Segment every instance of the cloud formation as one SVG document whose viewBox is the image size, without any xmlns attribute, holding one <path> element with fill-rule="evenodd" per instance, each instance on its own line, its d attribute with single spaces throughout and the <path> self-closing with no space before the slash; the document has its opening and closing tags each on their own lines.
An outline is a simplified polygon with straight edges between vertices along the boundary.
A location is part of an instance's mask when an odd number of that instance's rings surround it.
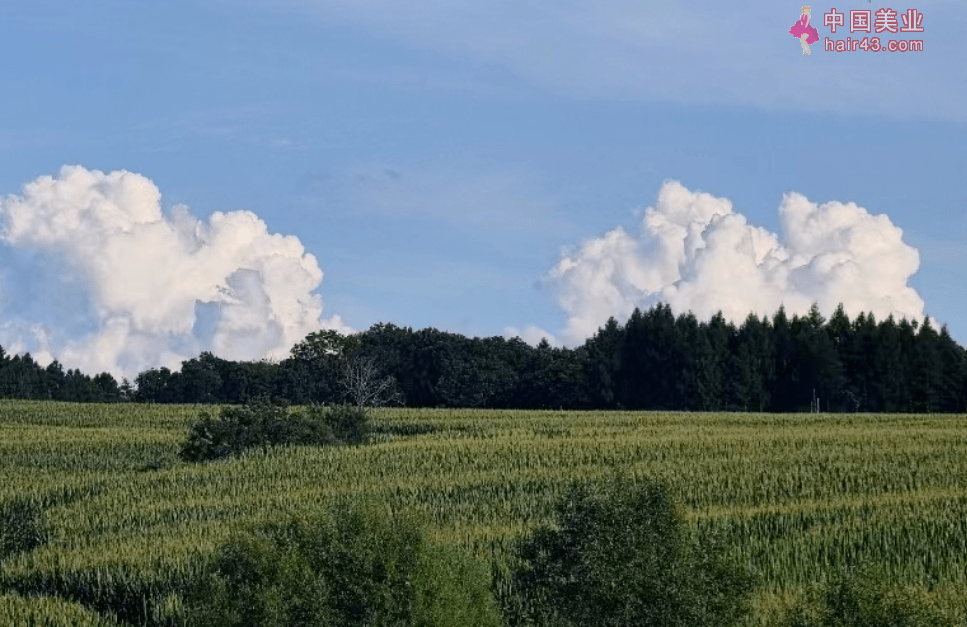
<svg viewBox="0 0 967 627">
<path fill-rule="evenodd" d="M 545 279 L 556 290 L 560 306 L 569 317 L 561 339 L 570 346 L 582 343 L 612 316 L 624 323 L 636 307 L 647 308 L 658 302 L 668 303 L 676 313 L 691 311 L 704 320 L 721 310 L 725 317 L 739 324 L 751 313 L 770 315 L 783 304 L 789 314 L 806 312 L 814 301 L 827 316 L 840 302 L 849 316 L 872 311 L 879 319 L 888 315 L 920 319 L 924 316 L 924 302 L 907 281 L 919 268 L 919 253 L 901 240 L 903 233 L 886 215 L 874 215 L 853 203 L 814 203 L 798 193 L 786 194 L 780 207 L 780 235 L 748 224 L 727 199 L 689 190 L 674 180 L 662 185 L 656 205 L 645 210 L 640 233 L 634 236 L 619 227 L 564 254 Z"/>
<path fill-rule="evenodd" d="M 251 211 L 214 212 L 207 221 L 193 217 L 186 206 L 178 205 L 163 213 L 160 190 L 146 177 L 126 171 L 106 173 L 68 165 L 55 177 L 43 176 L 24 186 L 22 195 L 0 198 L 0 318 L 0 344 L 9 352 L 30 351 L 42 364 L 56 358 L 67 368 L 78 368 L 89 374 L 105 371 L 130 378 L 150 366 L 178 367 L 181 361 L 207 350 L 228 359 L 283 358 L 293 344 L 319 328 L 348 329 L 337 316 L 322 320 L 323 300 L 314 292 L 324 277 L 314 256 L 307 253 L 297 237 L 269 233 L 265 223 Z"/>
</svg>

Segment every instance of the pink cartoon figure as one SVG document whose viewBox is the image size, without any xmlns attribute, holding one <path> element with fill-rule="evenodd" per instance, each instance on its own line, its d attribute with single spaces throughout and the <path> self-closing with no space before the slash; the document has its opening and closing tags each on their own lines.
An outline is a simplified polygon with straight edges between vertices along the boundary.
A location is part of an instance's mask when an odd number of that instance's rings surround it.
<svg viewBox="0 0 967 627">
<path fill-rule="evenodd" d="M 815 43 L 819 38 L 818 31 L 809 24 L 811 14 L 811 10 L 809 6 L 804 6 L 802 9 L 802 15 L 798 21 L 790 28 L 789 33 L 800 40 L 804 55 L 811 54 L 808 44 Z"/>
</svg>

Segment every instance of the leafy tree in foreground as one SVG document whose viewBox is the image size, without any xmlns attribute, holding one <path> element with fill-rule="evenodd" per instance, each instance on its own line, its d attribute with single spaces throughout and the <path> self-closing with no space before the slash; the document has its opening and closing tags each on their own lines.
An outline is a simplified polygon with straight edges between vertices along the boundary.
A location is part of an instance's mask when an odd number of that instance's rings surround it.
<svg viewBox="0 0 967 627">
<path fill-rule="evenodd" d="M 185 599 L 187 624 L 200 627 L 277 627 L 324 626 L 500 627 L 500 617 L 489 591 L 486 568 L 458 551 L 428 544 L 420 528 L 410 520 L 371 508 L 350 506 L 331 517 L 292 518 L 287 524 L 272 526 L 239 536 L 222 546 Z"/>
<path fill-rule="evenodd" d="M 713 540 L 692 542 L 666 488 L 660 483 L 616 478 L 598 490 L 588 486 L 577 487 L 558 508 L 557 528 L 543 527 L 518 545 L 514 570 L 507 581 L 497 584 L 510 625 L 539 625 L 543 627 L 574 627 L 592 625 L 603 627 L 664 627 L 706 625 L 726 626 L 737 624 L 748 612 L 754 581 L 748 571 L 723 559 L 723 549 Z"/>
</svg>

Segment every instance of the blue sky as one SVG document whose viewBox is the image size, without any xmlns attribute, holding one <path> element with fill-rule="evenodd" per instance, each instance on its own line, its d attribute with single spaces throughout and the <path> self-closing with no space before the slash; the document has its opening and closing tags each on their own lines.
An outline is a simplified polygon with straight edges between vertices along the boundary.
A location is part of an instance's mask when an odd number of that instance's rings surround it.
<svg viewBox="0 0 967 627">
<path fill-rule="evenodd" d="M 828 5 L 811 6 L 820 39 L 807 57 L 787 30 L 800 17 L 800 4 L 695 2 L 441 0 L 173 0 L 164 2 L 34 0 L 0 9 L 0 59 L 4 87 L 0 105 L 0 197 L 23 197 L 25 185 L 71 164 L 106 173 L 121 170 L 140 174 L 157 186 L 165 212 L 182 203 L 203 222 L 215 212 L 252 211 L 272 233 L 296 236 L 326 275 L 315 292 L 324 302 L 323 318 L 336 315 L 356 330 L 380 321 L 419 328 L 431 326 L 472 335 L 499 335 L 532 326 L 573 344 L 581 331 L 568 323 L 579 315 L 600 316 L 607 308 L 573 302 L 583 288 L 578 275 L 552 276 L 564 258 L 583 264 L 582 247 L 619 228 L 634 239 L 667 180 L 730 202 L 734 212 L 785 241 L 779 208 L 793 191 L 814 203 L 854 203 L 872 215 L 885 214 L 919 256 L 919 270 L 908 280 L 929 313 L 967 344 L 967 148 L 967 14 L 955 0 L 911 0 L 895 10 L 917 9 L 923 15 L 923 52 L 826 52 L 823 39 L 852 36 L 821 24 Z M 661 294 L 631 280 L 602 277 L 599 256 L 595 280 L 618 292 L 614 313 L 625 315 L 628 303 L 646 304 Z M 13 301 L 10 251 L 0 287 L 0 314 L 30 326 L 30 309 Z M 623 252 L 648 265 L 645 236 Z M 49 315 L 42 322 L 71 337 L 70 323 Z M 85 305 L 97 310 L 98 290 L 89 282 Z M 838 11 L 884 8 L 857 0 Z M 93 312 L 86 333 L 105 323 Z"/>
</svg>

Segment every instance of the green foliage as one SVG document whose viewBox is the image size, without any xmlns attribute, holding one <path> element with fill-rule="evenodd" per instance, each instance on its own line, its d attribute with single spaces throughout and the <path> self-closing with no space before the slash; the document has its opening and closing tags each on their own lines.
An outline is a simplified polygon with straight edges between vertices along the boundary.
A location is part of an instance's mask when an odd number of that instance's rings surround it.
<svg viewBox="0 0 967 627">
<path fill-rule="evenodd" d="M 286 546 L 280 539 L 258 535 L 238 536 L 221 547 L 214 558 L 209 572 L 202 577 L 192 591 L 187 602 L 186 617 L 188 625 L 200 627 L 230 627 L 250 625 L 264 627 L 295 627 L 330 624 L 331 617 L 328 606 L 328 590 L 324 582 L 317 579 L 298 547 Z"/>
<path fill-rule="evenodd" d="M 918 591 L 892 587 L 882 572 L 871 568 L 842 573 L 824 587 L 814 588 L 799 605 L 790 612 L 783 622 L 783 627 L 953 627 L 958 624 L 953 618 L 947 616 L 926 597 L 922 590 Z"/>
<path fill-rule="evenodd" d="M 337 405 L 326 408 L 315 406 L 309 409 L 309 418 L 322 421 L 328 425 L 337 441 L 344 444 L 364 444 L 368 441 L 371 429 L 368 411 L 364 408 L 348 405 Z"/>
<path fill-rule="evenodd" d="M 44 544 L 47 540 L 49 531 L 43 509 L 40 503 L 32 499 L 17 497 L 0 502 L 0 560 L 17 553 L 32 550 Z"/>
<path fill-rule="evenodd" d="M 455 550 L 428 545 L 419 527 L 406 519 L 370 508 L 350 507 L 331 518 L 292 518 L 288 524 L 263 528 L 225 544 L 186 601 L 186 619 L 191 626 L 299 626 L 303 625 L 449 627 L 500 627 L 499 615 L 489 592 L 485 569 Z"/>
<path fill-rule="evenodd" d="M 411 624 L 415 627 L 462 627 L 466 626 L 497 627 L 501 625 L 501 618 L 489 587 L 490 581 L 489 575 L 483 564 L 467 556 L 464 550 L 448 546 L 427 546 L 420 555 L 415 590 L 415 605 Z"/>
<path fill-rule="evenodd" d="M 602 627 L 655 626 L 733 625 L 749 611 L 748 601 L 755 585 L 749 572 L 723 560 L 721 548 L 712 542 L 696 543 L 688 541 L 682 521 L 665 486 L 648 480 L 640 483 L 617 477 L 598 489 L 585 485 L 575 488 L 558 508 L 557 529 L 544 526 L 520 543 L 516 552 L 519 563 L 511 584 L 511 596 L 506 603 L 513 624 L 536 624 L 556 627 L 594 625 Z"/>
<path fill-rule="evenodd" d="M 321 330 L 310 333 L 293 347 L 290 352 L 293 358 L 305 360 L 322 360 L 331 359 L 344 362 L 357 352 L 360 346 L 361 339 L 360 334 L 354 334 L 344 335 L 334 330 Z"/>
<path fill-rule="evenodd" d="M 770 318 L 751 314 L 739 325 L 719 313 L 705 321 L 660 303 L 646 311 L 636 309 L 623 326 L 612 318 L 580 347 L 553 348 L 545 341 L 533 348 L 518 338 L 472 338 L 431 328 L 416 330 L 379 323 L 362 333 L 343 335 L 333 330 L 312 332 L 292 348 L 290 357 L 278 363 L 263 361 L 228 361 L 206 352 L 182 362 L 180 372 L 162 368 L 143 371 L 134 380 L 136 391 L 105 372 L 93 377 L 53 362 L 44 369 L 27 354 L 9 357 L 0 346 L 0 397 L 65 400 L 86 402 L 237 403 L 268 396 L 297 404 L 348 401 L 361 408 L 400 404 L 413 407 L 611 409 L 804 412 L 815 406 L 827 412 L 964 412 L 967 408 L 967 352 L 944 327 L 937 331 L 929 320 L 877 320 L 862 312 L 852 322 L 841 304 L 827 322 L 815 303 L 806 315 L 788 315 L 782 307 Z"/>
<path fill-rule="evenodd" d="M 290 412 L 286 405 L 259 401 L 242 406 L 223 408 L 218 418 L 214 418 L 206 412 L 201 412 L 200 419 L 190 427 L 188 437 L 181 449 L 181 458 L 186 461 L 201 461 L 222 458 L 253 448 L 266 449 L 271 446 L 301 445 L 316 446 L 366 443 L 369 435 L 368 415 L 365 410 L 347 406 L 322 407 L 314 406 L 305 411 Z"/>
</svg>

